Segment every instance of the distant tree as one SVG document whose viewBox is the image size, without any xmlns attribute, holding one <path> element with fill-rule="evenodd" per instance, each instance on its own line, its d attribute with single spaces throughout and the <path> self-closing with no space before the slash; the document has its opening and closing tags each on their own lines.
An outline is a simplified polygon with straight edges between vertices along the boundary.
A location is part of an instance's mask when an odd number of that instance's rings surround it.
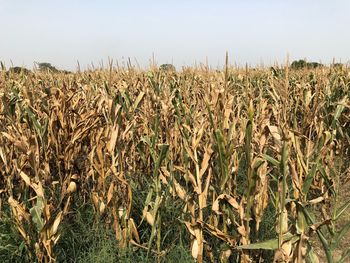
<svg viewBox="0 0 350 263">
<path fill-rule="evenodd" d="M 10 67 L 8 71 L 9 72 L 19 74 L 21 73 L 26 74 L 30 74 L 31 72 L 30 70 L 24 67 L 20 67 L 16 66 L 17 67 Z"/>
<path fill-rule="evenodd" d="M 323 64 L 316 62 L 308 62 L 307 64 L 307 68 L 314 68 L 323 67 Z"/>
<path fill-rule="evenodd" d="M 334 68 L 341 69 L 345 66 L 341 63 L 334 63 L 332 66 Z"/>
<path fill-rule="evenodd" d="M 295 60 L 297 61 L 293 61 L 291 65 L 291 69 L 302 69 L 307 68 L 309 69 L 321 67 L 323 66 L 323 64 L 316 62 L 308 62 L 305 60 Z"/>
<path fill-rule="evenodd" d="M 39 62 L 41 63 L 35 63 L 37 64 L 40 71 L 48 71 L 57 72 L 58 70 L 57 68 L 51 65 L 51 63 L 43 62 Z"/>
<path fill-rule="evenodd" d="M 293 61 L 290 67 L 292 68 L 290 69 L 302 69 L 306 67 L 307 66 L 307 62 L 304 60 L 296 60 L 298 61 Z"/>
<path fill-rule="evenodd" d="M 162 64 L 159 68 L 160 70 L 165 71 L 174 71 L 175 73 L 176 69 L 175 66 L 171 64 Z"/>
<path fill-rule="evenodd" d="M 60 73 L 65 74 L 71 74 L 72 72 L 71 71 L 63 70 L 59 70 Z"/>
</svg>

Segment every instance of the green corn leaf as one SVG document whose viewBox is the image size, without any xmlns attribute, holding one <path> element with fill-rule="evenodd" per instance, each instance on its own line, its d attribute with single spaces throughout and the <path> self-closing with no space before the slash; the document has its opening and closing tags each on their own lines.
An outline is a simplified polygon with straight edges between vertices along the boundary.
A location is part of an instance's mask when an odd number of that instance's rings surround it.
<svg viewBox="0 0 350 263">
<path fill-rule="evenodd" d="M 144 92 L 140 92 L 140 93 L 137 97 L 132 106 L 133 113 L 134 111 L 135 113 L 135 111 L 139 105 L 143 98 L 145 94 Z"/>
<path fill-rule="evenodd" d="M 336 262 L 339 263 L 343 263 L 348 261 L 344 261 L 349 258 L 350 254 L 350 249 L 348 249 L 343 252 L 341 257 L 339 261 Z"/>
<path fill-rule="evenodd" d="M 335 112 L 333 120 L 331 125 L 334 130 L 336 127 L 336 123 L 337 123 L 340 116 L 344 109 L 345 109 L 344 105 L 343 105 L 346 100 L 346 96 L 340 103 L 341 104 L 338 104 Z"/>
<path fill-rule="evenodd" d="M 333 258 L 331 252 L 331 248 L 326 238 L 320 229 L 317 229 L 316 232 L 323 246 L 328 262 L 333 262 Z M 305 216 L 306 221 L 309 226 L 315 223 L 314 217 L 310 215 L 312 214 L 299 202 L 297 202 L 297 208 L 303 212 Z"/>
<path fill-rule="evenodd" d="M 160 206 L 162 202 L 162 197 L 158 196 L 157 196 L 155 201 L 155 205 L 153 211 L 152 210 L 152 215 L 155 220 L 154 224 L 152 225 L 151 234 L 148 244 L 147 259 L 154 239 L 157 233 L 157 230 L 160 231 L 160 215 L 158 212 Z"/>
<path fill-rule="evenodd" d="M 210 108 L 210 106 L 206 101 L 206 105 L 209 117 L 209 121 L 213 129 L 216 130 L 216 128 L 214 124 L 214 121 L 212 112 Z"/>
<path fill-rule="evenodd" d="M 266 154 L 264 154 L 260 155 L 267 161 L 273 165 L 277 167 L 279 166 L 280 162 L 274 158 Z"/>
<path fill-rule="evenodd" d="M 40 197 L 38 197 L 37 202 L 38 203 L 29 210 L 33 221 L 37 229 L 38 234 L 44 227 L 44 222 L 42 217 L 43 207 L 44 207 L 42 198 Z"/>
<path fill-rule="evenodd" d="M 219 153 L 219 160 L 221 176 L 222 180 L 220 184 L 221 189 L 224 187 L 228 179 L 228 169 L 226 159 L 225 143 L 224 140 L 221 130 L 216 130 L 215 133 L 215 137 Z"/>
<path fill-rule="evenodd" d="M 31 120 L 34 126 L 36 131 L 39 136 L 42 134 L 42 127 L 40 123 L 33 112 L 29 107 L 25 107 L 24 109 L 27 113 Z"/>
<path fill-rule="evenodd" d="M 312 247 L 309 247 L 309 249 L 307 253 L 307 257 L 310 263 L 319 263 L 319 260 Z"/>
<path fill-rule="evenodd" d="M 141 142 L 145 143 L 149 148 L 150 153 L 153 161 L 155 161 L 157 159 L 155 150 L 154 149 L 152 146 L 152 144 L 149 138 L 147 137 L 142 137 L 141 140 Z"/>
<path fill-rule="evenodd" d="M 320 173 L 325 181 L 325 183 L 328 189 L 331 191 L 333 197 L 334 196 L 336 195 L 333 185 L 333 184 L 329 178 L 329 177 L 326 172 L 323 165 L 321 164 L 320 163 L 317 169 Z"/>
<path fill-rule="evenodd" d="M 245 150 L 247 162 L 247 166 L 250 167 L 251 163 L 251 150 L 252 132 L 253 126 L 251 121 L 249 120 L 247 123 L 246 128 L 245 145 Z"/>
<path fill-rule="evenodd" d="M 338 209 L 337 210 L 335 215 L 334 220 L 337 220 L 350 206 L 350 200 L 349 200 Z"/>
<path fill-rule="evenodd" d="M 278 249 L 278 238 L 274 238 L 276 239 L 272 239 L 265 241 L 251 244 L 238 246 L 235 248 L 240 249 L 256 250 L 259 249 L 270 250 L 274 250 Z M 299 240 L 299 236 L 291 234 L 290 232 L 287 233 L 283 235 L 283 240 L 286 241 L 292 241 L 293 243 Z"/>
<path fill-rule="evenodd" d="M 350 229 L 350 222 L 348 222 L 336 235 L 334 241 L 332 243 L 332 247 L 331 245 L 332 249 L 333 249 L 337 248 L 341 240 L 347 233 Z"/>
<path fill-rule="evenodd" d="M 159 147 L 160 147 L 160 151 L 156 165 L 155 170 L 159 170 L 159 169 L 161 165 L 161 164 L 166 157 L 167 153 L 169 149 L 169 144 L 160 144 Z"/>
<path fill-rule="evenodd" d="M 295 224 L 296 228 L 298 234 L 302 234 L 305 233 L 306 229 L 306 225 L 304 213 L 303 215 L 302 211 L 298 210 L 297 215 L 296 226 Z"/>
<path fill-rule="evenodd" d="M 304 182 L 302 188 L 302 192 L 305 194 L 303 195 L 307 195 L 308 192 L 310 188 L 313 181 L 314 176 L 315 176 L 317 171 L 318 165 L 316 162 L 315 164 L 313 164 L 311 169 L 307 175 Z"/>
</svg>

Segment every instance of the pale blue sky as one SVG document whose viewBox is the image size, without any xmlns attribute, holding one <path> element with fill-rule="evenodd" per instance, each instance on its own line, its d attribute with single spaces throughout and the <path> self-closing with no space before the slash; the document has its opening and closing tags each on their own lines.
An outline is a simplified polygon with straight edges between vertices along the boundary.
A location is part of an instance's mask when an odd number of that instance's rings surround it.
<svg viewBox="0 0 350 263">
<path fill-rule="evenodd" d="M 129 56 L 133 63 L 136 58 L 141 66 L 147 66 L 154 52 L 157 63 L 173 63 L 177 66 L 192 65 L 196 62 L 205 62 L 206 58 L 213 67 L 221 66 L 224 62 L 225 50 L 229 52 L 231 63 L 256 65 L 262 62 L 268 65 L 276 61 L 283 62 L 288 52 L 291 60 L 301 58 L 328 63 L 334 58 L 338 61 L 347 62 L 350 58 L 350 0 L 282 0 L 208 1 L 204 0 L 146 1 L 127 0 L 123 1 L 62 0 L 58 1 L 38 0 L 0 0 L 0 60 L 10 66 L 10 60 L 16 65 L 32 67 L 33 61 L 50 62 L 60 68 L 75 69 L 78 60 L 83 67 L 92 62 L 97 66 L 102 59 L 106 62 L 108 57 L 119 60 L 121 65 Z"/>
</svg>

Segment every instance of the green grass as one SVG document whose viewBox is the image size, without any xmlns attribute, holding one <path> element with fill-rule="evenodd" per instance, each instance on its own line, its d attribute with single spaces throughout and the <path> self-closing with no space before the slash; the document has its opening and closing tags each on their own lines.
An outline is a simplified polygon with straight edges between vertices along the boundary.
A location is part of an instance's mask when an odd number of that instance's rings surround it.
<svg viewBox="0 0 350 263">
<path fill-rule="evenodd" d="M 11 220 L 6 215 L 2 214 L 0 218 L 0 262 L 7 263 L 7 262 L 11 263 L 22 262 L 30 262 L 25 246 L 24 242 L 18 232 Z"/>
<path fill-rule="evenodd" d="M 79 206 L 76 205 L 72 213 L 68 214 L 61 226 L 61 237 L 54 249 L 57 257 L 57 262 L 68 263 L 78 262 L 89 263 L 93 263 L 136 262 L 156 262 L 157 258 L 154 254 L 150 254 L 147 260 L 147 250 L 133 247 L 123 250 L 119 248 L 112 229 L 106 227 L 105 223 L 102 219 L 96 218 L 92 203 Z M 15 227 L 7 216 L 3 216 L 0 220 L 0 262 L 21 262 L 25 263 L 34 262 L 29 258 L 25 247 L 21 237 Z M 182 246 L 179 242 L 172 244 L 163 256 L 159 258 L 160 262 L 194 262 L 187 247 Z M 169 229 L 169 243 L 173 241 L 171 236 L 175 233 L 174 229 Z M 173 211 L 170 208 L 168 216 L 172 216 Z"/>
</svg>

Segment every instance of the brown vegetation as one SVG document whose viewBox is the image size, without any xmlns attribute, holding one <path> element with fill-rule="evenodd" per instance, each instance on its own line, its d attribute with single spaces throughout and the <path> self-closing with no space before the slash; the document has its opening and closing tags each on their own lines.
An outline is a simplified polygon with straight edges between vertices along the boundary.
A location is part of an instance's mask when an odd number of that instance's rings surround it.
<svg viewBox="0 0 350 263">
<path fill-rule="evenodd" d="M 349 222 L 337 223 L 350 204 L 344 200 L 340 209 L 336 202 L 344 182 L 349 179 L 350 106 L 349 102 L 350 72 L 346 69 L 324 68 L 293 72 L 285 70 L 280 77 L 265 68 L 255 71 L 227 68 L 224 73 L 205 69 L 187 69 L 179 73 L 155 70 L 146 72 L 134 69 L 84 72 L 72 74 L 49 72 L 35 72 L 33 76 L 0 74 L 0 215 L 8 211 L 32 259 L 42 262 L 55 261 L 55 247 L 60 237 L 60 225 L 69 218 L 72 204 L 78 200 L 94 203 L 96 216 L 115 232 L 115 237 L 120 247 L 133 247 L 146 250 L 160 259 L 166 255 L 167 248 L 163 242 L 167 232 L 165 218 L 169 202 L 180 202 L 181 208 L 175 221 L 187 229 L 189 238 L 188 247 L 196 261 L 227 262 L 235 258 L 243 262 L 261 262 L 264 250 L 273 250 L 275 262 L 317 262 L 314 237 L 318 237 L 328 262 L 335 262 L 350 252 L 346 251 L 336 260 L 333 255 L 349 227 Z M 133 189 L 149 191 L 142 210 L 135 211 Z M 180 236 L 174 236 L 171 242 L 177 242 Z M 141 236 L 140 231 L 150 234 Z"/>
</svg>

